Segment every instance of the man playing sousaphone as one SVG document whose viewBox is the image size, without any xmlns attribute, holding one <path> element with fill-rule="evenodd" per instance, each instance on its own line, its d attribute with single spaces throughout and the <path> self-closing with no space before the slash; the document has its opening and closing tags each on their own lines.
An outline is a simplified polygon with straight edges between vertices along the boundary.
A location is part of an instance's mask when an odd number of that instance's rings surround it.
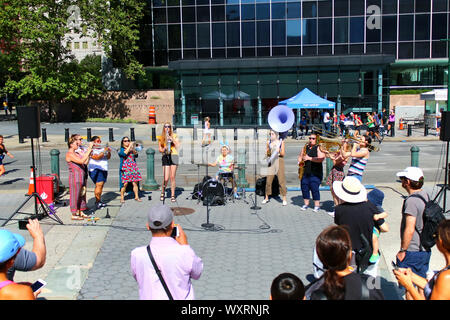
<svg viewBox="0 0 450 320">
<path fill-rule="evenodd" d="M 287 206 L 286 196 L 287 192 L 285 174 L 285 166 L 284 162 L 285 148 L 285 144 L 283 139 L 279 140 L 279 135 L 275 130 L 270 130 L 270 138 L 267 144 L 266 151 L 266 155 L 268 159 L 268 172 L 266 180 L 265 193 L 265 198 L 262 202 L 262 204 L 269 202 L 269 197 L 272 193 L 272 183 L 275 175 L 277 176 L 279 184 L 280 193 L 282 197 L 283 206 Z"/>
</svg>

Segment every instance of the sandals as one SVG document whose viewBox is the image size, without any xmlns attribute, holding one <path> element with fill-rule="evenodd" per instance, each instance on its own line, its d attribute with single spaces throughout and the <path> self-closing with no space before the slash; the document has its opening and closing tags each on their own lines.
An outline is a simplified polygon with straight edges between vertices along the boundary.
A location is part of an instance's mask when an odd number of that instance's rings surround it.
<svg viewBox="0 0 450 320">
<path fill-rule="evenodd" d="M 141 202 L 143 201 L 139 198 L 135 198 L 134 200 L 140 202 Z"/>
<path fill-rule="evenodd" d="M 174 196 L 171 197 L 171 202 L 176 202 L 176 200 Z"/>
<path fill-rule="evenodd" d="M 79 215 L 76 214 L 72 214 L 71 220 L 84 220 L 84 218 Z"/>
<path fill-rule="evenodd" d="M 164 201 L 165 197 L 164 191 L 163 193 L 161 193 L 160 197 L 160 201 Z"/>
<path fill-rule="evenodd" d="M 79 214 L 78 216 L 84 219 L 85 218 L 89 218 L 91 217 L 83 213 Z"/>
</svg>

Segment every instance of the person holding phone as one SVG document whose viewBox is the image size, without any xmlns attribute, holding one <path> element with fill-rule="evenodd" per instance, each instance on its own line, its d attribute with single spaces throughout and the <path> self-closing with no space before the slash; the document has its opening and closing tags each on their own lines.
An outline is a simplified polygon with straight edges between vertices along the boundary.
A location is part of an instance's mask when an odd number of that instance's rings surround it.
<svg viewBox="0 0 450 320">
<path fill-rule="evenodd" d="M 151 240 L 148 246 L 167 286 L 168 293 L 164 288 L 161 281 L 158 280 L 158 276 L 155 269 L 150 261 L 147 245 L 136 248 L 131 252 L 131 268 L 132 274 L 139 286 L 139 296 L 141 300 L 167 300 L 170 293 L 174 300 L 192 300 L 195 298 L 191 279 L 198 280 L 203 272 L 203 262 L 195 253 L 188 243 L 187 237 L 181 226 L 174 223 L 174 216 L 170 207 L 161 204 L 151 207 L 147 215 L 147 222 L 146 227 L 152 234 Z"/>
<path fill-rule="evenodd" d="M 7 274 L 8 270 L 13 266 L 16 257 L 18 253 L 25 244 L 25 240 L 21 235 L 13 233 L 8 230 L 2 229 L 4 230 L 0 230 L 0 300 L 35 300 L 35 296 L 30 286 L 16 283 L 8 279 Z"/>
<path fill-rule="evenodd" d="M 2 176 L 5 172 L 5 170 L 3 162 L 5 155 L 8 155 L 11 159 L 15 157 L 9 152 L 7 150 L 3 143 L 4 139 L 3 135 L 0 135 L 0 176 Z"/>
<path fill-rule="evenodd" d="M 134 200 L 139 202 L 143 201 L 139 198 L 139 189 L 138 182 L 142 180 L 142 176 L 141 175 L 135 159 L 138 157 L 138 153 L 135 148 L 134 143 L 127 137 L 123 137 L 121 142 L 121 146 L 120 150 L 118 154 L 120 158 L 120 164 L 119 168 L 120 176 L 120 194 L 121 198 L 120 202 L 124 204 L 124 196 L 128 183 L 132 183 L 133 187 L 133 191 L 135 196 Z"/>
</svg>

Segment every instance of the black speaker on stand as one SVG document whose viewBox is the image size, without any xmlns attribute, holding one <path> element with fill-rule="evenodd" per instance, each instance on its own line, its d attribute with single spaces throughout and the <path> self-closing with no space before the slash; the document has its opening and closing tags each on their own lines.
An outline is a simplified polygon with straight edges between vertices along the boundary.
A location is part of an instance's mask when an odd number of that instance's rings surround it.
<svg viewBox="0 0 450 320">
<path fill-rule="evenodd" d="M 36 187 L 36 172 L 33 139 L 40 138 L 40 112 L 39 107 L 35 106 L 27 107 L 29 106 L 19 106 L 16 108 L 18 127 L 19 139 L 31 138 L 31 146 L 32 164 L 31 168 L 33 177 L 34 189 L 32 193 L 27 198 L 13 213 L 2 225 L 3 228 L 17 213 L 30 214 L 19 211 L 32 199 L 34 199 L 34 215 L 31 217 L 40 220 L 43 218 L 48 217 L 62 225 L 63 223 L 60 218 L 50 209 L 37 192 Z"/>
</svg>

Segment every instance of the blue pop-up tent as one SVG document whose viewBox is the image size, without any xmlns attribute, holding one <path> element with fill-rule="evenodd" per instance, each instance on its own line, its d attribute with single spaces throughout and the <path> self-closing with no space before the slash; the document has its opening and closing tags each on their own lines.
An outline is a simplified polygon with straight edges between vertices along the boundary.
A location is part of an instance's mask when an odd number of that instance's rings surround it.
<svg viewBox="0 0 450 320">
<path fill-rule="evenodd" d="M 325 99 L 318 96 L 309 90 L 310 89 L 305 88 L 300 92 L 296 95 L 286 100 L 279 102 L 279 105 L 285 105 L 290 108 L 295 109 L 335 109 L 335 102 L 329 101 Z"/>
</svg>

